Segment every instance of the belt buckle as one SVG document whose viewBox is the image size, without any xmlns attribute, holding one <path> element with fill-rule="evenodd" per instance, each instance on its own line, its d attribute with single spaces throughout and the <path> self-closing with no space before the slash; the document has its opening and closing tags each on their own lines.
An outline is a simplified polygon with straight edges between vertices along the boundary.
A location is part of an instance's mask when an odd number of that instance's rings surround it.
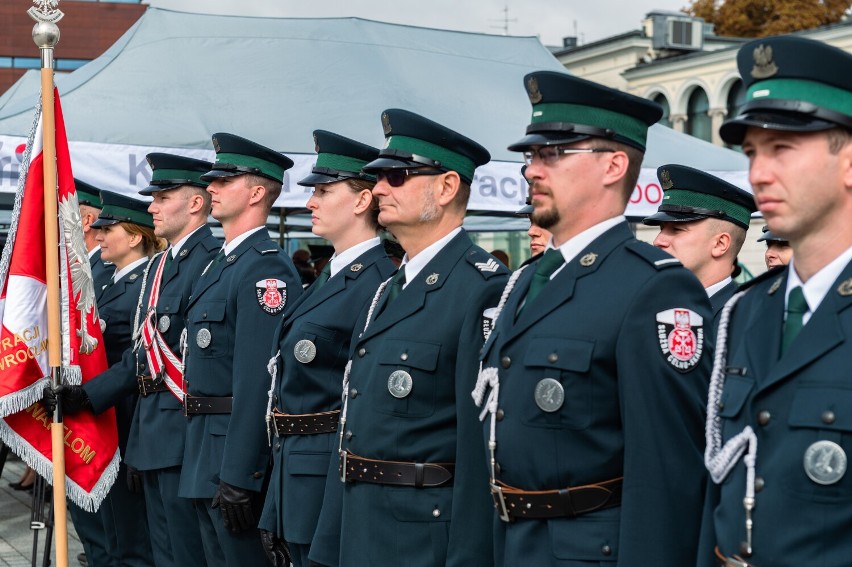
<svg viewBox="0 0 852 567">
<path fill-rule="evenodd" d="M 510 518 L 508 513 L 502 488 L 494 483 L 490 483 L 491 492 L 495 507 L 497 510 L 499 519 L 504 522 L 510 522 Z"/>
<path fill-rule="evenodd" d="M 145 375 L 137 375 L 137 379 L 138 387 L 140 393 L 143 397 L 147 397 L 148 393 L 145 383 Z"/>
<path fill-rule="evenodd" d="M 342 483 L 346 483 L 346 471 L 347 459 L 348 451 L 345 450 L 340 452 L 340 480 Z"/>
<path fill-rule="evenodd" d="M 277 437 L 281 437 L 281 435 L 278 429 L 278 423 L 276 417 L 274 413 L 272 413 L 271 416 L 272 424 L 272 428 L 275 433 L 276 438 Z"/>
</svg>

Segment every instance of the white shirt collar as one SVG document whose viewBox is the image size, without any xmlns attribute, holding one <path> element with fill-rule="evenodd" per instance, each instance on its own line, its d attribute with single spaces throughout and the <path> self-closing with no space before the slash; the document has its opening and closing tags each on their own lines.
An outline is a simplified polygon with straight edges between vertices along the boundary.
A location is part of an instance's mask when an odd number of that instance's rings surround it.
<svg viewBox="0 0 852 567">
<path fill-rule="evenodd" d="M 201 225 L 178 241 L 178 242 L 172 244 L 169 250 L 174 260 L 177 256 L 181 249 L 192 235 L 205 225 Z"/>
<path fill-rule="evenodd" d="M 118 283 L 123 277 L 132 271 L 141 264 L 148 262 L 149 258 L 147 256 L 143 256 L 143 257 L 131 263 L 120 270 L 118 270 L 114 273 L 113 278 L 114 283 Z"/>
<path fill-rule="evenodd" d="M 566 264 L 572 260 L 593 241 L 610 229 L 619 224 L 626 221 L 626 216 L 620 215 L 599 223 L 576 235 L 557 248 L 562 254 Z M 551 275 L 551 280 L 564 268 L 564 264 Z M 545 250 L 554 248 L 552 236 Z"/>
<path fill-rule="evenodd" d="M 462 228 L 458 227 L 444 237 L 440 239 L 424 249 L 412 259 L 409 259 L 407 253 L 404 257 L 402 263 L 405 267 L 405 282 L 403 289 L 407 286 L 409 282 L 413 281 L 420 272 L 455 236 L 461 232 Z"/>
<path fill-rule="evenodd" d="M 88 259 L 92 260 L 91 259 L 94 255 L 94 254 L 100 250 L 100 246 L 98 245 L 97 245 L 88 251 Z"/>
<path fill-rule="evenodd" d="M 733 278 L 729 276 L 721 281 L 706 288 L 705 290 L 709 298 L 717 293 L 731 282 Z"/>
<path fill-rule="evenodd" d="M 828 293 L 831 287 L 852 259 L 852 246 L 812 276 L 807 282 L 803 283 L 796 272 L 794 264 L 795 258 L 791 259 L 788 269 L 787 287 L 785 293 L 785 314 L 790 291 L 800 285 L 808 305 L 808 310 L 803 317 L 803 324 L 806 324 Z"/>
<path fill-rule="evenodd" d="M 265 226 L 260 226 L 249 230 L 241 234 L 230 241 L 223 246 L 223 249 L 226 256 L 232 252 L 244 241 L 252 234 L 261 230 L 265 229 Z"/>
<path fill-rule="evenodd" d="M 379 237 L 375 237 L 366 241 L 362 242 L 351 247 L 338 255 L 337 253 L 330 259 L 330 277 L 332 277 L 344 267 L 348 265 L 364 253 L 376 246 L 380 245 L 381 241 Z"/>
</svg>

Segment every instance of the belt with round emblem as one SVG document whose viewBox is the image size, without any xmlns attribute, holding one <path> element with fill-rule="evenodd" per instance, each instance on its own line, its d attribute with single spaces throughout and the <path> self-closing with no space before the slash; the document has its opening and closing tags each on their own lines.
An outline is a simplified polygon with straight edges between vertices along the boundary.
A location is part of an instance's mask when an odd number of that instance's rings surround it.
<svg viewBox="0 0 852 567">
<path fill-rule="evenodd" d="M 742 559 L 738 556 L 731 557 L 727 557 L 722 554 L 718 546 L 714 548 L 716 563 L 717 567 L 755 567 L 754 565 Z"/>
<path fill-rule="evenodd" d="M 448 486 L 452 485 L 455 463 L 426 463 L 387 461 L 369 459 L 356 456 L 344 450 L 340 456 L 340 463 L 341 481 L 350 482 L 354 481 L 388 485 L 407 486 L 418 488 L 429 487 Z"/>
<path fill-rule="evenodd" d="M 229 396 L 225 397 L 198 397 L 186 395 L 184 402 L 184 415 L 209 414 L 230 414 L 232 411 L 233 397 Z"/>
<path fill-rule="evenodd" d="M 160 379 L 155 379 L 147 375 L 138 375 L 137 378 L 138 389 L 140 394 L 144 397 L 150 394 L 158 392 L 168 391 L 169 389 L 164 380 Z"/>
<path fill-rule="evenodd" d="M 328 433 L 333 433 L 337 431 L 340 412 L 339 410 L 309 414 L 285 414 L 275 410 L 273 412 L 273 423 L 274 431 L 276 436 L 296 435 L 306 435 Z"/>
<path fill-rule="evenodd" d="M 543 518 L 574 517 L 591 512 L 620 505 L 623 477 L 607 481 L 559 490 L 527 491 L 508 486 L 498 481 L 491 484 L 491 491 L 500 519 L 506 522 L 515 519 L 532 518 L 539 519 Z"/>
</svg>

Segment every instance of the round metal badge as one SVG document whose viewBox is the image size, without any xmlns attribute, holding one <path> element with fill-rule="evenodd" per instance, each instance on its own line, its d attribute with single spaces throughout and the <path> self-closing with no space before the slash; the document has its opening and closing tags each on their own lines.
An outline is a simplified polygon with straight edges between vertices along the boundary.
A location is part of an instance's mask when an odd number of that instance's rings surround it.
<svg viewBox="0 0 852 567">
<path fill-rule="evenodd" d="M 312 341 L 305 339 L 298 341 L 294 347 L 294 356 L 299 363 L 307 364 L 314 360 L 316 356 L 316 346 Z"/>
<path fill-rule="evenodd" d="M 158 320 L 158 329 L 161 333 L 165 333 L 170 327 L 170 316 L 164 315 Z"/>
<path fill-rule="evenodd" d="M 557 411 L 564 404 L 564 388 L 560 382 L 552 378 L 544 378 L 536 385 L 534 393 L 535 401 L 539 408 L 548 413 Z"/>
<path fill-rule="evenodd" d="M 847 456 L 842 447 L 832 441 L 822 440 L 811 444 L 805 452 L 803 462 L 805 471 L 808 477 L 816 483 L 823 485 L 828 485 L 836 483 L 844 476 L 847 468 Z"/>
<path fill-rule="evenodd" d="M 198 346 L 203 349 L 207 348 L 211 344 L 212 336 L 209 330 L 205 328 L 203 328 L 198 331 L 196 338 L 196 341 Z"/>
<path fill-rule="evenodd" d="M 401 370 L 397 370 L 390 374 L 388 381 L 388 389 L 391 395 L 399 399 L 407 397 L 413 389 L 413 381 L 411 376 L 408 372 Z"/>
</svg>

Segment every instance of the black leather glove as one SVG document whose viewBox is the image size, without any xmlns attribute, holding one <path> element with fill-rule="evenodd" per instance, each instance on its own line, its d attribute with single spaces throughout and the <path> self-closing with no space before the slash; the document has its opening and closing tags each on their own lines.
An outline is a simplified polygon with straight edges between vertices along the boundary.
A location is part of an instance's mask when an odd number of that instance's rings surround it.
<svg viewBox="0 0 852 567">
<path fill-rule="evenodd" d="M 280 538 L 274 533 L 261 529 L 260 532 L 263 548 L 270 562 L 273 567 L 290 567 L 291 563 L 291 558 L 288 546 L 285 541 Z"/>
<path fill-rule="evenodd" d="M 57 405 L 57 399 L 61 399 L 62 410 L 63 414 L 74 414 L 84 410 L 92 411 L 92 406 L 88 396 L 82 386 L 61 384 L 55 389 L 49 386 L 44 389 L 42 403 L 48 413 L 53 414 Z"/>
<path fill-rule="evenodd" d="M 130 493 L 139 494 L 143 493 L 143 473 L 135 468 L 127 465 L 127 487 Z"/>
<path fill-rule="evenodd" d="M 259 497 L 259 493 L 249 490 L 233 486 L 220 480 L 220 485 L 212 503 L 212 508 L 220 508 L 225 528 L 232 533 L 240 533 L 256 527 L 258 522 L 253 509 L 253 500 Z"/>
</svg>

